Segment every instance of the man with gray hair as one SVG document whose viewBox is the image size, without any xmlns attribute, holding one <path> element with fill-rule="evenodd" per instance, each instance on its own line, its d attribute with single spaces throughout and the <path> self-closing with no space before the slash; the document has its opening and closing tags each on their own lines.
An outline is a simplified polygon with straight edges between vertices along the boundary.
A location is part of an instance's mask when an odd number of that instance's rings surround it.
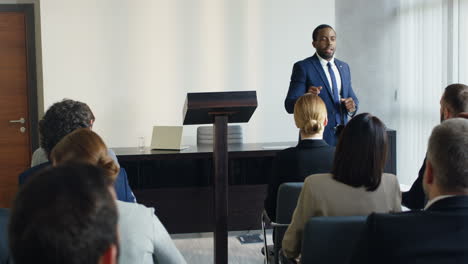
<svg viewBox="0 0 468 264">
<path fill-rule="evenodd" d="M 424 190 L 429 200 L 423 211 L 413 211 L 395 214 L 371 214 L 368 218 L 363 234 L 354 253 L 351 263 L 456 263 L 468 263 L 468 124 L 468 120 L 461 118 L 453 118 L 443 122 L 434 128 L 429 140 L 423 183 Z"/>
</svg>

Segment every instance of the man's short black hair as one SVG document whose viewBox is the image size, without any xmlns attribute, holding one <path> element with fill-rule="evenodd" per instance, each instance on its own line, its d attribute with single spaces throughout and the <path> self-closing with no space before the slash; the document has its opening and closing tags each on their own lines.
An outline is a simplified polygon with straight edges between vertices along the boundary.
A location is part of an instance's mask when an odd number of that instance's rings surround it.
<svg viewBox="0 0 468 264">
<path fill-rule="evenodd" d="M 117 236 L 117 223 L 118 215 L 115 201 L 109 190 L 111 183 L 103 174 L 102 170 L 92 165 L 78 164 L 69 164 L 47 169 L 32 177 L 19 191 L 13 206 L 9 229 L 9 238 L 13 259 L 15 264 L 44 263 L 66 263 L 71 264 L 98 263 L 100 257 L 113 245 L 118 245 Z"/>
<path fill-rule="evenodd" d="M 326 24 L 322 24 L 318 26 L 317 26 L 314 30 L 312 34 L 312 38 L 314 42 L 315 40 L 316 42 L 318 34 L 321 29 L 328 28 L 332 28 L 330 29 L 335 30 L 330 25 Z"/>
<path fill-rule="evenodd" d="M 49 156 L 52 149 L 62 138 L 73 131 L 78 128 L 86 128 L 91 127 L 92 123 L 95 119 L 95 118 L 91 110 L 87 104 L 81 102 L 68 99 L 65 99 L 60 102 L 53 104 L 46 112 L 42 120 L 39 121 L 40 142 L 41 146 Z"/>
<path fill-rule="evenodd" d="M 454 116 L 462 112 L 468 112 L 468 86 L 460 83 L 455 83 L 457 84 L 452 84 L 446 87 L 443 96 L 442 100 L 446 103 L 447 106 Z"/>
</svg>

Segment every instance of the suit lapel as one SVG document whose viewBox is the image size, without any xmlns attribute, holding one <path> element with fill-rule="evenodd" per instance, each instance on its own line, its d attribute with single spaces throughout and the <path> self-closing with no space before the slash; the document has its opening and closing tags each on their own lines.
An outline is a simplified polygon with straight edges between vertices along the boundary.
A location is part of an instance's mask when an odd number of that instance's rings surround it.
<svg viewBox="0 0 468 264">
<path fill-rule="evenodd" d="M 314 55 L 312 58 L 312 63 L 314 67 L 319 74 L 322 80 L 326 87 L 325 87 L 327 92 L 331 99 L 332 102 L 333 100 L 333 96 L 331 92 L 331 88 L 328 80 L 326 76 L 322 66 L 316 54 L 314 54 Z"/>
<path fill-rule="evenodd" d="M 348 90 L 346 89 L 344 84 L 345 84 L 343 76 L 344 76 L 343 70 L 343 66 L 341 62 L 335 58 L 334 62 L 340 74 L 341 80 L 341 92 L 342 98 L 348 98 Z"/>
</svg>

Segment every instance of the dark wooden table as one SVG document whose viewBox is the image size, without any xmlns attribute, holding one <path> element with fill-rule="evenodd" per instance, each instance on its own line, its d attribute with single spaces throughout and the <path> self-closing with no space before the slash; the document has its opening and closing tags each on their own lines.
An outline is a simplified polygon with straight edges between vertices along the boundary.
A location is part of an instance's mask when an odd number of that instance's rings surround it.
<svg viewBox="0 0 468 264">
<path fill-rule="evenodd" d="M 122 167 L 126 168 L 131 186 L 139 202 L 148 206 L 155 207 L 156 213 L 171 233 L 209 232 L 213 231 L 213 198 L 212 194 L 213 174 L 213 145 L 198 145 L 179 151 L 166 151 L 145 149 L 141 151 L 137 148 L 113 148 Z M 278 151 L 291 146 L 295 146 L 298 142 L 282 142 L 278 143 L 259 143 L 233 144 L 228 146 L 229 171 L 228 176 L 229 187 L 228 230 L 236 230 L 259 229 L 259 219 L 265 197 L 274 157 Z"/>
<path fill-rule="evenodd" d="M 157 215 L 169 231 L 169 233 L 213 232 L 213 226 L 213 160 L 212 145 L 201 145 L 178 151 L 165 151 L 145 149 L 141 151 L 137 148 L 113 148 L 118 157 L 120 165 L 127 170 L 130 184 L 137 198 L 138 202 L 154 208 Z M 229 170 L 228 181 L 229 185 L 228 230 L 241 230 L 260 229 L 260 216 L 266 194 L 267 186 L 272 170 L 273 160 L 277 152 L 288 147 L 295 146 L 298 142 L 278 142 L 276 143 L 258 143 L 236 144 L 228 145 Z M 395 130 L 390 130 L 388 157 L 385 172 L 396 173 L 396 134 Z"/>
<path fill-rule="evenodd" d="M 141 151 L 137 148 L 113 148 L 120 161 L 130 161 L 170 159 L 202 159 L 211 158 L 213 150 L 213 145 L 203 144 L 205 145 L 191 146 L 187 148 L 179 151 L 169 150 L 153 150 L 146 148 Z M 233 144 L 228 144 L 228 149 L 230 157 L 252 157 L 275 156 L 277 152 L 285 148 L 296 146 L 298 142 L 278 142 L 274 143 L 255 143 Z"/>
</svg>

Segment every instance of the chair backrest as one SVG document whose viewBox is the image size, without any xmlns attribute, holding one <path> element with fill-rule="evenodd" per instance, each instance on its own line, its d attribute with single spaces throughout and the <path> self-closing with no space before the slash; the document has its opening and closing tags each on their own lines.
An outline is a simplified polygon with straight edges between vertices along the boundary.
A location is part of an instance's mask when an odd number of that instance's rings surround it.
<svg viewBox="0 0 468 264">
<path fill-rule="evenodd" d="M 132 191 L 128 181 L 128 177 L 126 171 L 123 167 L 120 167 L 120 170 L 118 175 L 114 184 L 115 192 L 116 190 L 117 199 L 121 201 L 133 203 L 136 203 L 136 199 Z"/>
<path fill-rule="evenodd" d="M 335 216 L 333 217 L 312 217 L 306 224 L 304 231 L 302 245 L 302 251 L 301 264 L 315 263 L 344 264 L 349 262 L 350 257 L 364 227 L 366 222 L 367 216 Z"/>
<path fill-rule="evenodd" d="M 0 208 L 0 264 L 4 264 L 9 263 L 10 256 L 8 242 L 8 225 L 10 213 L 10 210 L 5 208 Z"/>
<path fill-rule="evenodd" d="M 290 224 L 294 210 L 295 210 L 300 193 L 304 183 L 302 182 L 288 182 L 280 185 L 278 192 L 277 198 L 276 217 L 276 222 L 282 224 Z M 282 239 L 287 228 L 285 227 L 279 227 L 275 229 L 275 245 L 281 246 Z"/>
<path fill-rule="evenodd" d="M 213 126 L 199 126 L 197 129 L 197 145 L 204 144 L 213 144 L 213 140 L 214 136 Z M 228 144 L 239 144 L 243 143 L 243 134 L 242 127 L 239 125 L 228 125 L 227 138 Z"/>
</svg>

